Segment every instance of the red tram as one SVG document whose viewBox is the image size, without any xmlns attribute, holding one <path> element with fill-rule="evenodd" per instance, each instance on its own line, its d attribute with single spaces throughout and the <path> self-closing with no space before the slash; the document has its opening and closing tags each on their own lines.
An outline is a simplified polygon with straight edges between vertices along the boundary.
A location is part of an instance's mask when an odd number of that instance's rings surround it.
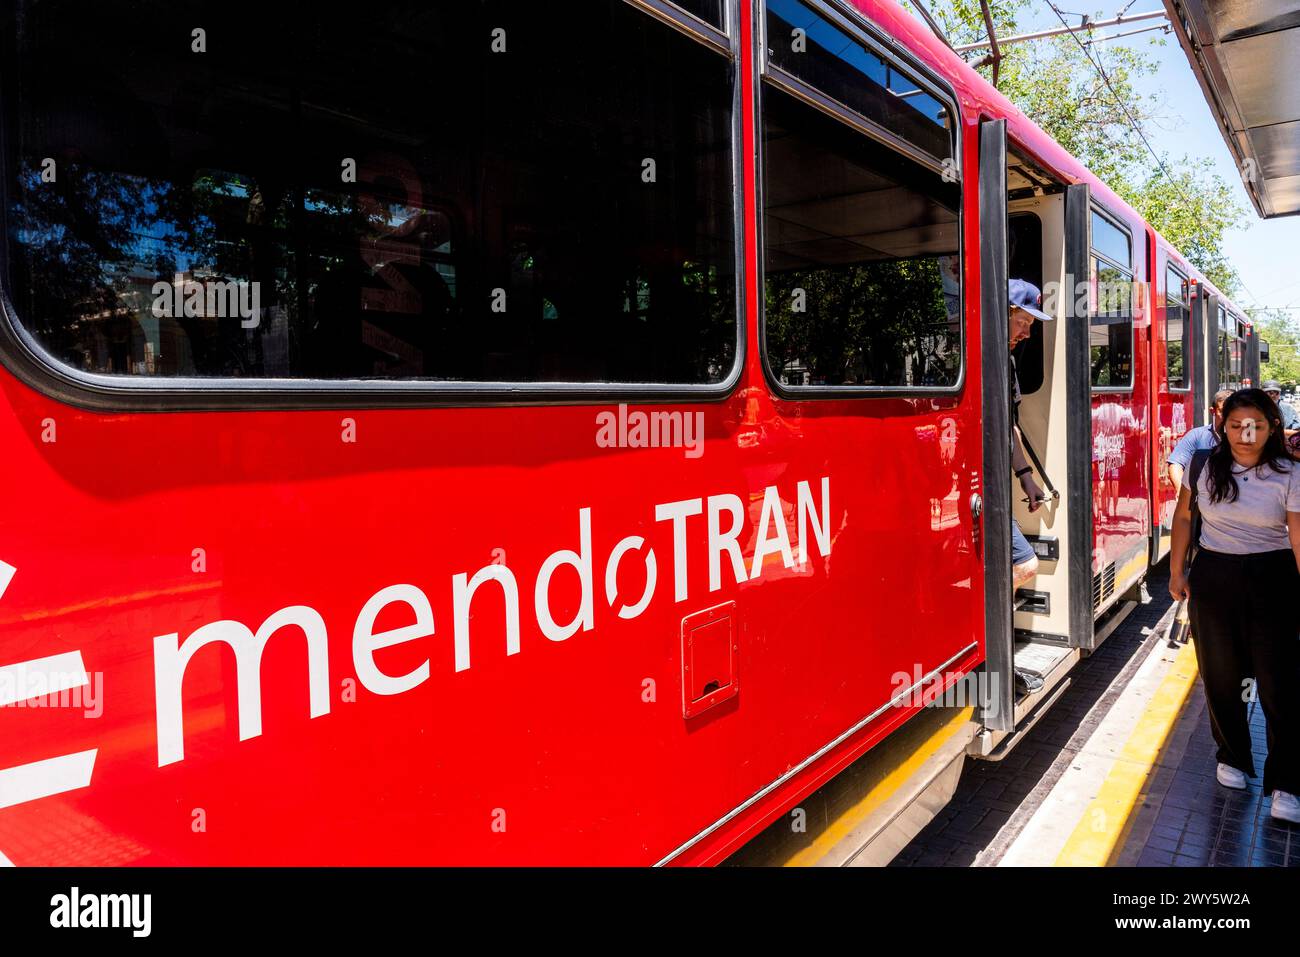
<svg viewBox="0 0 1300 957">
<path fill-rule="evenodd" d="M 350 19 L 296 5 L 160 0 L 88 7 L 65 0 L 17 0 L 4 16 L 0 361 L 0 858 L 16 864 L 707 864 L 744 854 L 793 857 L 768 825 L 813 795 L 890 786 L 854 852 L 887 861 L 899 820 L 952 787 L 965 755 L 999 759 L 1054 701 L 1072 665 L 1099 645 L 1168 543 L 1175 494 L 1162 462 L 1221 381 L 1258 380 L 1258 346 L 1240 310 L 1135 213 L 913 18 L 888 0 L 597 0 L 571 5 L 375 1 Z M 1059 318 L 1021 345 L 1021 426 L 1061 494 L 1032 516 L 1010 493 L 1007 298 L 1010 275 L 1039 284 Z M 1042 559 L 1036 580 L 1012 595 L 1008 555 L 1013 513 Z M 977 700 L 939 712 L 917 697 L 964 687 L 976 676 Z M 1016 686 L 1016 668 L 1043 677 L 1033 693 Z"/>
</svg>

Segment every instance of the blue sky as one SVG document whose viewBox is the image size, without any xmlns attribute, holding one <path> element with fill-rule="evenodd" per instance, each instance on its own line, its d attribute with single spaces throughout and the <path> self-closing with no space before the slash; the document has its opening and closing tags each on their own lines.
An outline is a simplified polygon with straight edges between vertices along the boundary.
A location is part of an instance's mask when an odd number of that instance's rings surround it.
<svg viewBox="0 0 1300 957">
<path fill-rule="evenodd" d="M 1155 150 L 1176 159 L 1182 156 L 1211 158 L 1220 176 L 1229 184 L 1241 206 L 1248 211 L 1245 226 L 1226 235 L 1224 249 L 1240 275 L 1244 288 L 1236 298 L 1242 306 L 1290 307 L 1289 316 L 1300 319 L 1300 271 L 1296 264 L 1296 251 L 1300 249 L 1300 216 L 1263 220 L 1258 217 L 1242 185 L 1240 174 L 1216 125 L 1186 57 L 1172 33 L 1165 35 L 1156 31 L 1109 42 L 1101 46 L 1130 45 L 1159 61 L 1158 72 L 1136 84 L 1143 97 L 1159 96 L 1162 114 L 1148 126 L 1148 138 Z M 1034 0 L 1020 15 L 1019 33 L 1060 26 L 1060 22 L 1044 0 Z M 1097 8 L 1080 0 L 1055 0 L 1062 11 L 1087 12 L 1096 20 L 1111 19 L 1126 6 L 1126 0 L 1110 0 Z M 1126 13 L 1133 14 L 1163 9 L 1162 0 L 1135 0 Z M 1108 35 L 1160 23 L 1152 19 L 1131 25 L 1098 29 L 1095 35 Z M 1067 23 L 1076 24 L 1080 18 L 1067 16 Z"/>
</svg>

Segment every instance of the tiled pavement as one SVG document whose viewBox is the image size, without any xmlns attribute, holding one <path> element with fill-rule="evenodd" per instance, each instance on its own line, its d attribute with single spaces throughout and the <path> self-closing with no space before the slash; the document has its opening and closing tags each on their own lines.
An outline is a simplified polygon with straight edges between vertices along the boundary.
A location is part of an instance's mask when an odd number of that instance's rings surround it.
<svg viewBox="0 0 1300 957">
<path fill-rule="evenodd" d="M 1136 669 L 1165 637 L 1163 630 L 1153 631 L 1171 605 L 1166 586 L 1167 566 L 1154 569 L 1149 584 L 1152 601 L 1137 607 L 1095 654 L 1076 665 L 1071 688 L 1001 763 L 968 759 L 953 800 L 894 860 L 890 866 L 984 866 L 996 864 L 1040 802 L 1075 757 Z M 1215 782 L 1215 757 L 1201 683 L 1198 678 L 1157 764 L 1145 803 L 1136 810 L 1114 864 L 1147 866 L 1300 866 L 1300 827 L 1272 821 L 1256 777 L 1245 792 L 1228 791 Z M 1262 767 L 1265 751 L 1265 728 L 1262 710 L 1255 704 L 1250 715 L 1258 769 Z"/>
<path fill-rule="evenodd" d="M 1163 768 L 1155 780 L 1150 801 L 1136 815 L 1137 820 L 1117 863 L 1144 866 L 1300 866 L 1300 827 L 1273 820 L 1269 815 L 1270 801 L 1261 793 L 1261 777 L 1249 779 L 1246 791 L 1232 791 L 1216 783 L 1215 745 L 1210 730 L 1202 686 L 1198 680 L 1171 737 L 1171 751 L 1186 743 L 1175 769 Z M 1261 772 L 1267 751 L 1265 718 L 1257 701 L 1249 707 L 1256 770 Z"/>
</svg>

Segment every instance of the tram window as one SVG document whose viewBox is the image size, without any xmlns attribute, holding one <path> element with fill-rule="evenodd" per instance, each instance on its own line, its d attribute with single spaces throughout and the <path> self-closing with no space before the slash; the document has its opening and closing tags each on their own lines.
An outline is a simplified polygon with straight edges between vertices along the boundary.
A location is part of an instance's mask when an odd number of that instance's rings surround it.
<svg viewBox="0 0 1300 957">
<path fill-rule="evenodd" d="M 1217 350 L 1220 385 L 1227 385 L 1230 380 L 1229 351 L 1229 335 L 1227 331 L 1229 324 L 1228 316 L 1224 307 L 1218 306 L 1218 341 Z"/>
<path fill-rule="evenodd" d="M 1234 317 L 1230 317 L 1230 327 L 1236 331 L 1229 341 L 1229 362 L 1228 366 L 1232 384 L 1240 384 L 1245 372 L 1244 360 L 1245 346 L 1244 324 Z"/>
<path fill-rule="evenodd" d="M 959 191 L 926 169 L 775 88 L 764 90 L 764 250 L 766 358 L 774 376 L 785 386 L 949 387 L 957 384 L 961 365 L 960 271 L 958 221 Z"/>
<path fill-rule="evenodd" d="M 733 66 L 730 59 L 622 0 L 586 3 L 580 16 L 560 16 L 552 5 L 505 2 L 422 4 L 373 0 L 361 16 L 337 18 L 330 8 L 233 0 L 168 0 L 124 13 L 113 5 L 84 5 L 69 17 L 63 5 L 18 0 L 16 55 L 0 61 L 0 87 L 13 92 L 6 115 L 7 291 L 29 332 L 49 353 L 80 370 L 121 376 L 422 380 L 432 382 L 719 384 L 730 376 L 737 356 L 732 131 Z M 720 23 L 721 1 L 680 4 Z M 194 25 L 206 26 L 206 53 L 191 52 Z M 47 156 L 55 161 L 56 183 L 43 182 Z"/>
<path fill-rule="evenodd" d="M 786 387 L 846 386 L 885 389 L 954 388 L 961 375 L 960 186 L 771 84 L 763 88 L 764 355 L 773 378 Z M 867 116 L 898 109 L 896 94 L 871 78 L 878 62 L 799 3 L 769 3 L 769 43 L 779 48 L 777 37 L 790 38 L 789 15 L 808 31 L 806 52 L 797 53 L 800 75 L 825 81 L 847 97 L 851 76 L 859 76 L 853 107 Z M 892 128 L 895 134 L 918 128 L 902 123 Z M 920 124 L 950 135 L 926 119 Z M 885 101 L 877 111 L 868 99 Z"/>
<path fill-rule="evenodd" d="M 1186 332 L 1190 315 L 1188 304 L 1187 280 L 1171 267 L 1166 274 L 1166 371 L 1169 390 L 1183 391 L 1189 388 L 1185 350 L 1186 346 Z"/>
<path fill-rule="evenodd" d="M 670 0 L 678 7 L 692 14 L 701 20 L 720 29 L 724 29 L 724 21 L 723 0 Z"/>
<path fill-rule="evenodd" d="M 816 90 L 941 161 L 953 156 L 952 118 L 950 109 L 883 58 L 859 43 L 800 0 L 766 0 L 768 63 L 812 86 Z"/>
<path fill-rule="evenodd" d="M 1121 267 L 1131 269 L 1132 265 L 1130 237 L 1126 233 L 1105 217 L 1093 211 L 1092 218 L 1092 241 L 1093 249 Z"/>
<path fill-rule="evenodd" d="M 1133 332 L 1130 292 L 1132 279 L 1128 274 L 1103 260 L 1093 257 L 1092 268 L 1095 279 L 1095 304 L 1090 321 L 1090 361 L 1092 386 L 1096 388 L 1126 388 L 1132 385 L 1131 371 Z"/>
<path fill-rule="evenodd" d="M 1132 387 L 1132 366 L 1133 344 L 1131 247 L 1129 236 L 1107 219 L 1094 211 L 1092 217 L 1093 254 L 1091 258 L 1090 320 L 1090 366 L 1092 387 L 1098 389 L 1127 389 Z"/>
</svg>

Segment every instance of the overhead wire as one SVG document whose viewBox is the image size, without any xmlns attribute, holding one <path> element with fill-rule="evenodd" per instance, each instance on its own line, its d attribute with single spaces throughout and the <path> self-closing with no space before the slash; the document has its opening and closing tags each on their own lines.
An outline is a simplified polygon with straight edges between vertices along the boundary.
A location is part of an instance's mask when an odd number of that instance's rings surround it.
<svg viewBox="0 0 1300 957">
<path fill-rule="evenodd" d="M 1103 66 L 1092 54 L 1087 45 L 1080 40 L 1075 29 L 1066 21 L 1060 9 L 1050 0 L 1044 0 L 1067 30 L 1085 56 L 1096 71 L 1127 120 L 1129 125 L 1137 135 L 1153 158 L 1161 171 L 1189 206 L 1193 205 L 1191 201 L 1165 164 L 1162 158 L 1151 145 L 1144 132 L 1129 110 L 1127 105 L 1117 92 Z"/>
<path fill-rule="evenodd" d="M 1115 89 L 1104 67 L 1092 54 L 1088 46 L 1077 36 L 1077 28 L 1072 28 L 1064 18 L 1063 13 L 1052 0 L 1044 0 L 1078 45 L 1109 91 L 1134 132 L 1139 138 L 1156 163 L 1161 172 L 1189 208 L 1195 205 L 1165 164 L 1163 159 L 1152 146 L 1141 127 Z M 1285 310 L 1292 307 L 1267 307 L 1262 305 L 1238 271 L 1236 278 L 1241 284 L 1243 290 L 1256 304 L 1255 309 L 1262 311 L 1272 308 L 1279 308 Z M 1130 0 L 1120 12 L 1119 17 L 1131 6 L 1134 0 Z M 1087 16 L 1082 14 L 1072 14 L 1080 17 L 1087 23 Z"/>
</svg>

